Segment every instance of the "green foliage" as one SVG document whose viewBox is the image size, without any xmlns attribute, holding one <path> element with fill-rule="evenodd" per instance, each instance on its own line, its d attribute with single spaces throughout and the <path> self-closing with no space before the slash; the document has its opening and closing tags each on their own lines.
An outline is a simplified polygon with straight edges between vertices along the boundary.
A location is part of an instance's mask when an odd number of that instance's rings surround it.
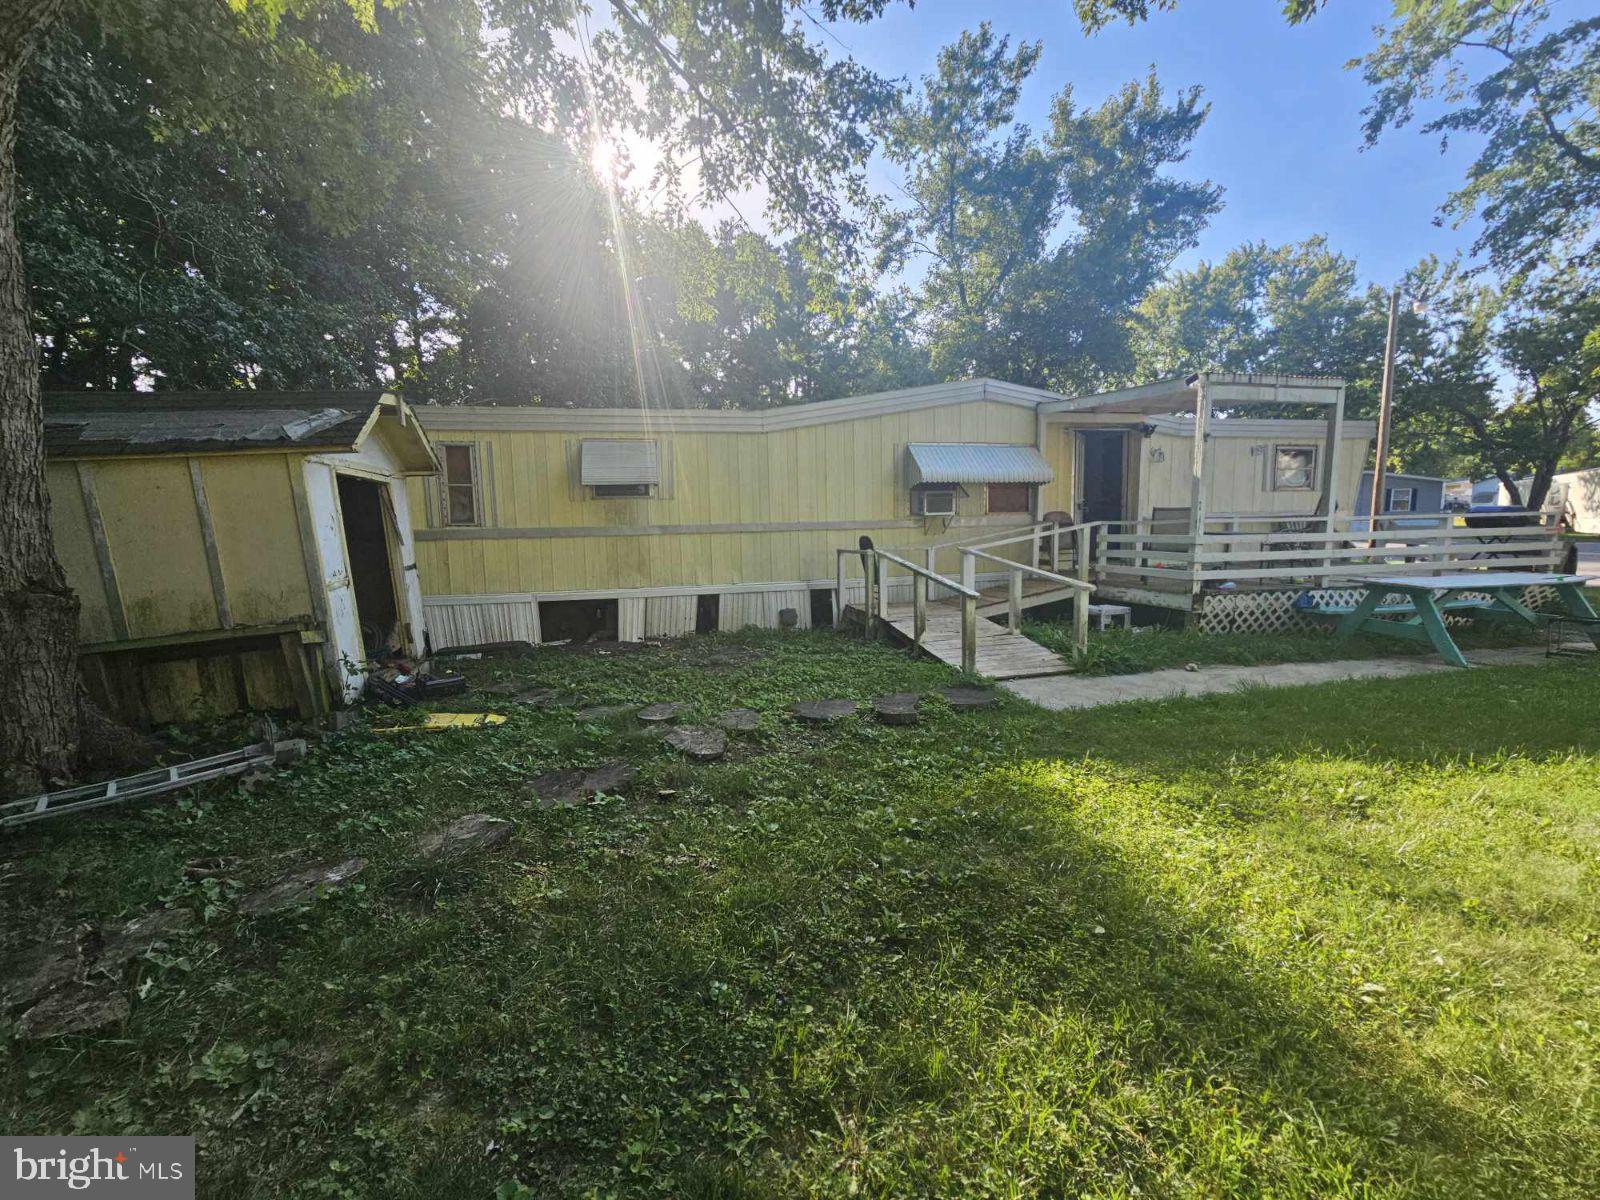
<svg viewBox="0 0 1600 1200">
<path fill-rule="evenodd" d="M 1444 142 L 1463 135 L 1482 145 L 1463 186 L 1448 199 L 1444 212 L 1460 221 L 1476 214 L 1484 223 L 1476 245 L 1502 274 L 1514 279 L 1561 261 L 1600 266 L 1596 229 L 1600 211 L 1600 124 L 1595 105 L 1600 93 L 1600 17 L 1568 11 L 1545 0 L 1404 0 L 1380 35 L 1379 45 L 1358 63 L 1375 96 L 1364 117 L 1367 143 L 1415 119 L 1418 108 L 1443 110 L 1422 123 L 1422 132 L 1439 134 Z"/>
<path fill-rule="evenodd" d="M 1164 170 L 1183 159 L 1207 112 L 1196 88 L 1180 93 L 1169 106 L 1155 77 L 1129 84 L 1095 110 L 1079 110 L 1068 87 L 1052 103 L 1049 131 L 1041 137 L 1015 122 L 1015 107 L 1041 52 L 1038 43 L 1010 46 L 985 23 L 942 51 L 936 69 L 889 130 L 886 155 L 905 170 L 907 206 L 882 205 L 880 265 L 896 271 L 914 263 L 926 268 L 916 304 L 936 377 L 989 375 L 1029 384 L 1077 391 L 1121 376 L 1129 366 L 1123 322 L 1127 311 L 1179 252 L 1191 246 L 1208 217 L 1220 207 L 1219 188 L 1172 179 Z"/>
<path fill-rule="evenodd" d="M 681 699 L 697 720 L 740 702 L 763 712 L 762 729 L 726 763 L 691 768 L 623 724 L 579 723 L 572 709 L 516 709 L 498 730 L 382 738 L 354 730 L 253 794 L 212 784 L 183 812 L 168 803 L 33 830 L 13 841 L 0 933 L 9 949 L 39 936 L 41 922 L 107 921 L 159 903 L 204 904 L 182 865 L 194 856 L 239 855 L 238 887 L 305 859 L 364 854 L 367 888 L 254 922 L 221 911 L 132 968 L 130 1021 L 107 1034 L 15 1045 L 0 1063 L 0 1119 L 15 1132 L 194 1132 L 200 1140 L 200 1195 L 223 1197 L 1190 1195 L 1338 1197 L 1591 1196 L 1600 1182 L 1593 1071 L 1599 918 L 1592 846 L 1600 706 L 1589 663 L 1344 684 L 1051 715 L 1010 699 L 983 713 L 931 707 L 918 727 L 797 727 L 781 714 L 791 699 L 926 688 L 952 675 L 887 648 L 820 634 L 743 635 L 657 648 L 560 651 L 468 664 L 477 681 L 517 677 L 589 700 Z M 633 794 L 546 812 L 526 802 L 520 786 L 533 772 L 623 755 L 642 766 Z M 506 815 L 519 827 L 503 853 L 420 871 L 412 837 L 469 810 Z"/>
</svg>

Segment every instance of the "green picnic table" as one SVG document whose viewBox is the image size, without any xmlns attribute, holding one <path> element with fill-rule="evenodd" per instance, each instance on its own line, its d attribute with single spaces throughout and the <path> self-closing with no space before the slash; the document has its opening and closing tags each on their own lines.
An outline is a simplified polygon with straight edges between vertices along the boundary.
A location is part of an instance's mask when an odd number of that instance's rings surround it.
<svg viewBox="0 0 1600 1200">
<path fill-rule="evenodd" d="M 1480 571 L 1430 577 L 1369 576 L 1343 580 L 1343 585 L 1362 589 L 1362 599 L 1354 606 L 1316 605 L 1307 591 L 1295 604 L 1300 610 L 1340 619 L 1334 637 L 1341 642 L 1360 632 L 1431 644 L 1448 664 L 1461 667 L 1469 665 L 1447 629 L 1444 618 L 1447 613 L 1536 628 L 1555 618 L 1532 611 L 1520 599 L 1525 588 L 1537 586 L 1554 589 L 1563 606 L 1566 618 L 1583 627 L 1600 651 L 1600 619 L 1585 593 L 1585 581 L 1593 576 Z M 1385 602 L 1396 594 L 1404 598 L 1397 602 Z"/>
</svg>

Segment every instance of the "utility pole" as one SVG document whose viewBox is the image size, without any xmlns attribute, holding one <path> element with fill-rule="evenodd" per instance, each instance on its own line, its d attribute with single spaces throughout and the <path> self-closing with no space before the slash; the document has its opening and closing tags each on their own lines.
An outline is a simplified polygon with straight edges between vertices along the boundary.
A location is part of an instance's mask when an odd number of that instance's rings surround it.
<svg viewBox="0 0 1600 1200">
<path fill-rule="evenodd" d="M 1369 530 L 1375 541 L 1378 531 L 1378 519 L 1382 513 L 1386 486 L 1386 466 L 1392 417 L 1392 406 L 1400 287 L 1396 285 L 1391 293 L 1388 314 L 1386 347 L 1383 365 L 1380 402 L 1370 506 Z"/>
</svg>

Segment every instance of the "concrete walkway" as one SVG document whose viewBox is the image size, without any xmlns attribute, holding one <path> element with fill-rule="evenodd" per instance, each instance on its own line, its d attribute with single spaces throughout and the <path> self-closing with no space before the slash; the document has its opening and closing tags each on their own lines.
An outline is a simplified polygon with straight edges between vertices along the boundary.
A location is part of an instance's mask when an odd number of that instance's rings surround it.
<svg viewBox="0 0 1600 1200">
<path fill-rule="evenodd" d="M 1448 674 L 1457 671 L 1430 654 L 1413 657 L 1383 658 L 1254 666 L 1205 666 L 1196 671 L 1174 669 L 1119 676 L 1063 676 L 1005 681 L 999 686 L 1046 709 L 1065 711 L 1140 700 L 1154 700 L 1229 692 L 1248 687 L 1297 687 L 1351 679 L 1392 678 L 1428 674 Z M 1470 651 L 1465 654 L 1471 664 L 1483 666 L 1532 665 L 1550 662 L 1542 646 Z M 1568 643 L 1569 649 L 1593 651 L 1593 646 Z"/>
</svg>

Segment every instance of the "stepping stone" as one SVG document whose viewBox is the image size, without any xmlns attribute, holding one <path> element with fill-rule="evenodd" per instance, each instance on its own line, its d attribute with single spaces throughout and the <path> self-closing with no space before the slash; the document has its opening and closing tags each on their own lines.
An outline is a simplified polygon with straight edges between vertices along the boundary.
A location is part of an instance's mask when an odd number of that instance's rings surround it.
<svg viewBox="0 0 1600 1200">
<path fill-rule="evenodd" d="M 76 984 L 52 993 L 22 1015 L 18 1022 L 18 1031 L 23 1038 L 41 1038 L 87 1031 L 122 1022 L 130 1011 L 127 995 L 120 984 L 94 985 Z"/>
<path fill-rule="evenodd" d="M 572 807 L 600 793 L 614 794 L 622 792 L 637 773 L 637 769 L 627 762 L 615 761 L 594 769 L 564 768 L 544 773 L 529 782 L 525 788 L 534 794 L 541 808 Z"/>
<path fill-rule="evenodd" d="M 327 893 L 342 889 L 366 867 L 366 859 L 354 857 L 340 862 L 319 865 L 286 874 L 265 887 L 243 897 L 238 904 L 240 911 L 250 915 L 257 915 L 308 903 Z"/>
<path fill-rule="evenodd" d="M 7 1008 L 33 1004 L 52 991 L 85 976 L 93 957 L 94 928 L 87 924 L 80 924 L 54 943 L 44 943 L 31 947 L 7 962 L 0 972 L 0 999 Z"/>
<path fill-rule="evenodd" d="M 676 720 L 682 708 L 682 704 L 672 703 L 656 703 L 639 710 L 636 715 L 638 720 L 650 724 L 664 723 Z"/>
<path fill-rule="evenodd" d="M 830 700 L 797 701 L 791 707 L 791 711 L 802 720 L 814 723 L 832 723 L 854 715 L 859 707 L 857 700 Z"/>
<path fill-rule="evenodd" d="M 664 740 L 669 745 L 695 760 L 708 761 L 720 758 L 725 754 L 727 746 L 727 734 L 723 730 L 696 726 L 679 726 L 668 731 Z"/>
<path fill-rule="evenodd" d="M 997 697 L 992 689 L 957 685 L 940 688 L 938 692 L 953 708 L 964 710 L 990 707 L 996 703 Z"/>
<path fill-rule="evenodd" d="M 195 915 L 191 910 L 183 908 L 166 908 L 151 911 L 126 923 L 121 929 L 108 937 L 94 963 L 95 970 L 114 970 L 146 952 L 157 942 L 191 929 L 195 922 Z"/>
<path fill-rule="evenodd" d="M 873 702 L 873 708 L 878 720 L 885 724 L 894 725 L 912 725 L 918 721 L 921 696 L 917 693 L 895 693 L 877 697 Z"/>
<path fill-rule="evenodd" d="M 577 716 L 580 720 L 588 722 L 605 722 L 633 712 L 637 706 L 625 704 L 603 704 L 587 706 L 578 710 Z"/>
<path fill-rule="evenodd" d="M 424 833 L 416 839 L 416 851 L 422 858 L 434 861 L 445 860 L 466 854 L 486 852 L 502 845 L 511 838 L 515 826 L 511 821 L 479 813 L 464 816 L 439 829 Z"/>
<path fill-rule="evenodd" d="M 715 718 L 715 723 L 724 729 L 737 732 L 751 732 L 759 727 L 760 715 L 756 710 L 740 707 L 724 712 Z"/>
</svg>

